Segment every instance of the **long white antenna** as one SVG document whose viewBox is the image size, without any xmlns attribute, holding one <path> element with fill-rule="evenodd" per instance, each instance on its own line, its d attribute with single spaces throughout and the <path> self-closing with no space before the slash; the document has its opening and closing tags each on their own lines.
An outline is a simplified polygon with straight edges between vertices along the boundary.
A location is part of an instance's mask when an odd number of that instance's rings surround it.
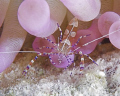
<svg viewBox="0 0 120 96">
<path fill-rule="evenodd" d="M 38 51 L 11 51 L 7 52 L 0 52 L 1 53 L 19 53 L 17 52 L 24 53 L 41 53 Z"/>
<path fill-rule="evenodd" d="M 117 32 L 120 31 L 120 29 L 117 30 L 112 32 L 102 36 L 103 37 L 100 37 L 89 42 L 82 45 L 83 46 L 85 46 L 93 42 L 103 38 L 107 36 Z M 79 47 L 74 50 L 73 51 L 73 52 L 79 49 L 80 48 L 82 47 Z M 71 45 L 71 47 L 72 47 L 72 46 Z"/>
</svg>

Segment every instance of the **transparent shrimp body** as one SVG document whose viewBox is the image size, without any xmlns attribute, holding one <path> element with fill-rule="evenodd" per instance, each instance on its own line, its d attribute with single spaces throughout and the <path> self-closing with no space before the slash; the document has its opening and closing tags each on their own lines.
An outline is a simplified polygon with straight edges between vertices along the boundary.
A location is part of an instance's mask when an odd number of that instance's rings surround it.
<svg viewBox="0 0 120 96">
<path fill-rule="evenodd" d="M 71 49 L 73 39 L 75 38 L 77 30 L 78 25 L 78 21 L 77 18 L 73 18 L 69 23 L 69 24 L 66 29 L 64 34 L 62 38 L 62 36 L 60 36 L 60 43 L 58 43 L 58 45 L 56 49 L 58 50 L 56 51 L 58 52 L 54 51 L 59 54 L 54 55 L 50 55 L 50 57 L 49 55 L 51 63 L 55 65 L 55 66 L 60 68 L 64 68 L 71 65 L 74 61 L 74 54 Z M 60 27 L 58 26 L 60 31 L 61 31 Z"/>
</svg>

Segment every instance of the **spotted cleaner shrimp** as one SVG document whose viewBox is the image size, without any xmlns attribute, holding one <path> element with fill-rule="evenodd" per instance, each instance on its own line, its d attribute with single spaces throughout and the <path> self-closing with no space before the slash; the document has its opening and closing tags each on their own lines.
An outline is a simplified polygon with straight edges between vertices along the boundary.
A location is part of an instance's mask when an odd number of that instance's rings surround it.
<svg viewBox="0 0 120 96">
<path fill-rule="evenodd" d="M 37 49 L 42 49 L 44 48 L 54 50 L 48 53 L 46 52 L 39 52 L 37 56 L 35 56 L 35 58 L 31 60 L 29 64 L 28 64 L 26 68 L 23 72 L 23 74 L 26 74 L 30 68 L 31 66 L 35 61 L 36 60 L 37 60 L 39 56 L 47 55 L 49 58 L 51 63 L 55 66 L 61 68 L 65 68 L 65 69 L 69 67 L 72 63 L 76 63 L 74 61 L 74 54 L 79 54 L 81 57 L 81 61 L 79 66 L 80 68 L 80 75 L 83 71 L 84 67 L 84 55 L 86 56 L 93 62 L 97 65 L 98 65 L 89 55 L 85 54 L 82 53 L 84 52 L 80 51 L 78 52 L 75 50 L 81 48 L 79 47 L 74 50 L 72 48 L 77 45 L 82 38 L 86 38 L 90 36 L 91 34 L 86 35 L 82 36 L 79 37 L 76 43 L 72 44 L 72 42 L 76 35 L 78 26 L 78 21 L 76 17 L 74 17 L 69 23 L 65 31 L 65 32 L 63 36 L 62 31 L 58 23 L 57 25 L 61 34 L 60 35 L 58 44 L 47 38 L 47 37 L 41 39 L 44 39 L 48 41 L 54 45 L 53 47 L 45 46 L 40 47 Z M 86 45 L 83 45 L 81 46 L 85 46 L 89 44 L 90 43 L 86 43 Z"/>
</svg>

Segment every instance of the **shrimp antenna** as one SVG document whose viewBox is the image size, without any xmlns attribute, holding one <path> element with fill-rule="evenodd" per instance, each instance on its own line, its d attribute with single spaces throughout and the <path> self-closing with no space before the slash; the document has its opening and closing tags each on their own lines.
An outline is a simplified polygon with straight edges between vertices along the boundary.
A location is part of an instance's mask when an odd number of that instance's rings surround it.
<svg viewBox="0 0 120 96">
<path fill-rule="evenodd" d="M 7 51 L 9 52 L 5 51 L 7 52 L 0 52 L 1 53 L 19 53 L 17 52 L 22 53 L 41 53 L 37 51 Z"/>
<path fill-rule="evenodd" d="M 85 46 L 91 43 L 103 38 L 110 35 L 115 33 L 119 31 L 120 31 L 120 29 L 117 30 L 112 32 L 102 36 L 93 40 L 82 45 L 83 46 Z M 74 50 L 73 51 L 73 52 L 79 49 L 80 48 L 82 47 L 78 47 Z M 71 47 L 72 47 L 72 46 L 71 45 Z"/>
</svg>

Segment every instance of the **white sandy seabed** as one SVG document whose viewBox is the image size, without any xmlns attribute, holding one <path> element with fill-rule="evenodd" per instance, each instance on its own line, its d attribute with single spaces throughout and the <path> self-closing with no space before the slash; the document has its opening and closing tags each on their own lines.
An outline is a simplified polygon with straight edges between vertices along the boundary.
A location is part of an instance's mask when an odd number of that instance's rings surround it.
<svg viewBox="0 0 120 96">
<path fill-rule="evenodd" d="M 120 50 L 114 50 L 116 51 L 109 52 L 105 54 L 104 54 L 96 60 L 97 64 L 100 64 L 97 66 L 94 64 L 93 63 L 88 65 L 89 66 L 85 67 L 84 74 L 83 76 L 78 75 L 79 73 L 79 67 L 76 67 L 71 70 L 69 69 L 62 71 L 63 72 L 57 75 L 51 75 L 41 78 L 36 82 L 34 76 L 32 78 L 32 82 L 28 76 L 28 78 L 22 77 L 17 78 L 19 82 L 16 83 L 18 84 L 11 85 L 7 87 L 1 87 L 0 90 L 0 96 L 120 96 L 120 54 Z M 0 83 L 4 82 L 2 80 L 3 76 L 5 79 L 12 80 L 15 82 L 13 78 L 15 78 L 13 75 L 15 71 L 20 70 L 17 68 L 8 73 L 3 75 L 3 73 L 0 74 Z M 71 72 L 72 72 L 72 76 L 70 77 Z M 19 72 L 16 74 L 20 74 Z"/>
</svg>

